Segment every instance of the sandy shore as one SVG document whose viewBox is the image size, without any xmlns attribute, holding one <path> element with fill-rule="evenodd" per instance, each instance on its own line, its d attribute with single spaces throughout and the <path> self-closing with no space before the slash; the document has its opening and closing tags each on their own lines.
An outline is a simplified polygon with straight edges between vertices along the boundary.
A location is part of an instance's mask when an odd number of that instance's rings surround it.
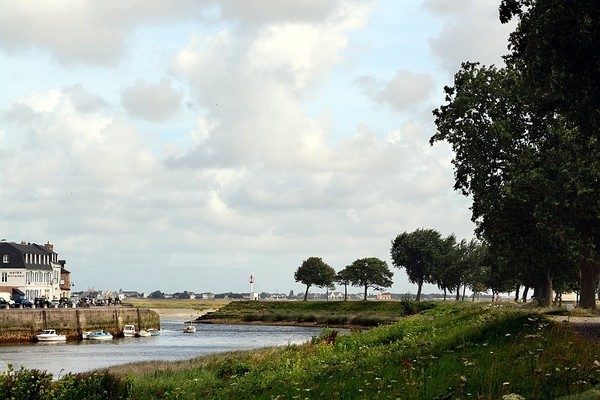
<svg viewBox="0 0 600 400">
<path fill-rule="evenodd" d="M 165 320 L 188 321 L 193 320 L 205 314 L 215 310 L 209 309 L 201 311 L 193 309 L 167 309 L 153 308 L 150 310 L 157 312 L 159 315 L 161 320 Z"/>
</svg>

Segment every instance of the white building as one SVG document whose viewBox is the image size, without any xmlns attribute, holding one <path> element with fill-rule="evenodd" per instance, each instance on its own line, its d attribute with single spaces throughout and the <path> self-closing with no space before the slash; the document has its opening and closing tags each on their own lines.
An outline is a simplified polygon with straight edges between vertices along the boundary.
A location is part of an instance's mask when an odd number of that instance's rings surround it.
<svg viewBox="0 0 600 400">
<path fill-rule="evenodd" d="M 23 242 L 19 243 L 2 241 L 0 245 L 0 286 L 5 290 L 11 289 L 13 297 L 24 297 L 31 300 L 42 296 L 48 299 L 57 299 L 69 292 L 65 287 L 65 272 L 69 274 L 64 268 L 64 260 L 58 260 L 58 254 L 53 251 L 53 245 L 49 243 L 42 245 Z M 64 273 L 61 278 L 61 269 Z"/>
</svg>

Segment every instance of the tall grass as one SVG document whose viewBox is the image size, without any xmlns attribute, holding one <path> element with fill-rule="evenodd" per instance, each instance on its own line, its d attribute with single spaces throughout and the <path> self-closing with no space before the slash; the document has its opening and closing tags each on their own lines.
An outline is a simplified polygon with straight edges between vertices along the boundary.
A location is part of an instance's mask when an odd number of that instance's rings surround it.
<svg viewBox="0 0 600 400">
<path fill-rule="evenodd" d="M 499 305 L 439 305 L 420 314 L 405 318 L 397 323 L 337 337 L 334 342 L 325 339 L 331 334 L 325 334 L 307 344 L 203 358 L 190 361 L 185 369 L 163 369 L 132 377 L 132 398 L 225 399 L 315 399 L 328 398 L 351 399 L 500 399 L 511 394 L 518 394 L 527 399 L 550 399 L 584 392 L 591 389 L 600 382 L 600 347 L 578 338 L 566 327 L 548 322 L 542 316 Z"/>
</svg>

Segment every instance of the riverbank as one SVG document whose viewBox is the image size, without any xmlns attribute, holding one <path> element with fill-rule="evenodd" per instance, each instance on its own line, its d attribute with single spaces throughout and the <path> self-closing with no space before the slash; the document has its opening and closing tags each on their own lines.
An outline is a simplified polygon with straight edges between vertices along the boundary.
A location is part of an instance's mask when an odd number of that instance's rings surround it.
<svg viewBox="0 0 600 400">
<path fill-rule="evenodd" d="M 400 398 L 404 399 L 451 398 L 501 399 L 504 395 L 517 394 L 528 399 L 545 399 L 584 393 L 588 394 L 572 398 L 595 400 L 600 380 L 600 346 L 578 336 L 569 325 L 552 321 L 545 316 L 525 307 L 509 304 L 499 304 L 438 302 L 415 314 L 402 317 L 397 322 L 345 335 L 336 335 L 334 330 L 326 329 L 309 344 L 202 357 L 171 363 L 146 364 L 139 368 L 133 366 L 113 367 L 108 370 L 111 376 L 121 377 L 128 376 L 132 385 L 132 399 L 165 397 L 185 399 L 258 398 L 292 399 L 295 395 L 304 398 Z M 381 312 L 380 305 L 370 302 L 364 308 L 373 307 L 375 314 Z"/>
<path fill-rule="evenodd" d="M 373 302 L 355 301 L 310 301 L 304 302 L 282 301 L 235 301 L 224 305 L 214 311 L 205 313 L 193 322 L 198 323 L 257 324 L 339 327 L 351 329 L 357 327 L 372 327 L 396 322 L 407 316 L 421 312 L 433 307 L 434 303 L 426 302 L 380 301 Z"/>
</svg>

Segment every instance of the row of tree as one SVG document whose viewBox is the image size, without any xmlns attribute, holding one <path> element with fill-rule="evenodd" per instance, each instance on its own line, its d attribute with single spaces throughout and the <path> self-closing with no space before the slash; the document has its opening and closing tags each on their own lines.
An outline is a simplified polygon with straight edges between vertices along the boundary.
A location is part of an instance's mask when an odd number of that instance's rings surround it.
<svg viewBox="0 0 600 400">
<path fill-rule="evenodd" d="M 501 68 L 465 62 L 455 76 L 454 86 L 445 88 L 446 103 L 434 111 L 437 132 L 430 142 L 447 141 L 454 151 L 455 189 L 472 198 L 472 219 L 476 224 L 476 234 L 487 244 L 493 270 L 500 282 L 516 280 L 539 289 L 539 298 L 549 306 L 553 289 L 562 289 L 576 282 L 580 292 L 580 306 L 595 309 L 600 266 L 600 67 L 600 2 L 593 0 L 564 1 L 556 0 L 502 0 L 499 17 L 503 23 L 517 17 L 519 23 L 509 39 L 509 53 L 505 58 L 506 66 Z"/>
<path fill-rule="evenodd" d="M 393 265 L 406 271 L 409 281 L 417 285 L 416 301 L 420 301 L 423 283 L 436 284 L 444 293 L 444 298 L 448 292 L 455 294 L 458 301 L 462 289 L 463 299 L 466 288 L 470 288 L 474 293 L 486 291 L 490 287 L 494 293 L 514 290 L 517 281 L 513 280 L 500 284 L 496 282 L 492 273 L 491 260 L 486 246 L 477 240 L 457 242 L 454 234 L 444 238 L 438 231 L 431 229 L 418 229 L 412 232 L 405 232 L 399 235 L 392 241 L 391 254 Z M 333 289 L 334 282 L 344 286 L 344 298 L 347 299 L 348 285 L 364 288 L 364 299 L 367 299 L 368 289 L 382 290 L 391 286 L 393 275 L 386 262 L 374 257 L 358 259 L 338 272 L 318 257 L 310 257 L 299 266 L 294 275 L 296 281 L 306 285 L 304 300 L 306 300 L 311 286 Z"/>
</svg>

